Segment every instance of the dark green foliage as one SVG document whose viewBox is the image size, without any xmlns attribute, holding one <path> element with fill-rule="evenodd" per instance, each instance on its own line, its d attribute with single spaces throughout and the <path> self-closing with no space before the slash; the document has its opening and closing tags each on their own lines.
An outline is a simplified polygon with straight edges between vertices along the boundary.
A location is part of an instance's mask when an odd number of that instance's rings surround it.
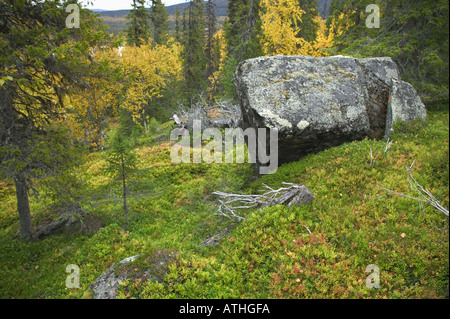
<svg viewBox="0 0 450 319">
<path fill-rule="evenodd" d="M 127 44 L 130 45 L 140 46 L 142 44 L 147 42 L 150 36 L 150 15 L 148 10 L 145 6 L 145 0 L 133 0 L 132 5 L 132 9 L 126 17 L 127 21 L 127 28 L 126 32 L 127 38 Z"/>
<path fill-rule="evenodd" d="M 252 58 L 265 55 L 260 41 L 262 34 L 260 14 L 261 7 L 259 0 L 230 0 L 228 4 L 228 16 L 224 27 L 227 46 L 227 55 L 218 86 L 220 94 L 227 98 L 236 99 L 237 95 L 232 82 L 232 78 L 240 62 Z"/>
<path fill-rule="evenodd" d="M 188 34 L 188 22 L 189 24 L 188 17 L 188 10 L 187 8 L 183 8 L 182 14 L 181 17 L 181 33 L 180 38 L 181 36 L 180 43 L 185 45 Z"/>
<path fill-rule="evenodd" d="M 302 16 L 302 20 L 300 24 L 301 30 L 297 36 L 305 39 L 306 41 L 311 42 L 316 39 L 316 34 L 318 29 L 318 25 L 314 22 L 314 18 L 319 15 L 318 8 L 318 0 L 298 0 L 300 8 L 306 12 Z"/>
<path fill-rule="evenodd" d="M 413 84 L 427 104 L 448 101 L 449 73 L 449 22 L 448 18 L 449 2 L 445 0 L 435 1 L 420 1 L 416 0 L 400 1 L 375 1 L 363 0 L 345 1 L 335 0 L 331 4 L 329 23 L 331 18 L 336 17 L 342 12 L 357 11 L 348 15 L 346 19 L 339 21 L 344 24 L 349 20 L 354 22 L 354 26 L 347 30 L 338 40 L 335 53 L 368 57 L 373 56 L 391 56 L 399 67 L 402 77 Z M 365 12 L 366 5 L 373 3 L 379 5 L 381 15 L 380 28 L 367 29 L 366 24 L 366 17 L 370 14 Z"/>
<path fill-rule="evenodd" d="M 108 174 L 115 178 L 119 178 L 122 179 L 125 175 L 125 179 L 132 175 L 135 171 L 137 162 L 136 155 L 133 151 L 132 144 L 128 138 L 121 135 L 118 131 L 110 137 L 107 162 L 108 166 L 105 170 Z"/>
<path fill-rule="evenodd" d="M 220 91 L 222 95 L 225 99 L 229 99 L 236 102 L 238 101 L 238 98 L 236 90 L 232 81 L 233 77 L 240 62 L 230 56 L 225 62 L 221 73 L 220 84 L 219 82 L 220 87 Z"/>
<path fill-rule="evenodd" d="M 214 36 L 217 30 L 217 19 L 215 13 L 215 4 L 212 0 L 208 0 L 206 4 L 206 11 L 205 9 L 206 15 L 206 39 L 205 52 L 207 65 L 206 70 L 206 79 L 209 79 L 214 73 L 214 72 L 218 70 L 217 55 L 214 48 L 218 46 L 214 42 Z M 212 85 L 208 82 L 208 86 Z"/>
<path fill-rule="evenodd" d="M 121 108 L 119 110 L 119 123 L 118 134 L 126 138 L 130 138 L 132 135 L 133 131 L 138 125 L 134 122 L 131 114 L 128 110 Z"/>
<path fill-rule="evenodd" d="M 225 25 L 225 32 L 228 49 L 228 56 L 233 58 L 239 62 L 247 59 L 263 55 L 263 51 L 260 41 L 262 33 L 261 27 L 260 12 L 261 9 L 259 0 L 230 0 L 228 6 L 228 19 Z"/>
<path fill-rule="evenodd" d="M 22 169 L 26 172 L 24 175 L 26 179 L 26 187 L 31 191 L 31 195 L 37 199 L 44 197 L 48 199 L 52 206 L 56 206 L 61 207 L 68 206 L 76 202 L 84 186 L 83 181 L 75 176 L 76 169 L 80 163 L 77 157 L 86 155 L 87 151 L 79 145 L 74 147 L 73 143 L 74 139 L 69 130 L 61 125 L 54 125 L 46 127 L 40 134 L 33 134 L 29 141 L 27 150 L 28 156 L 23 159 L 16 157 L 8 156 L 7 148 L 0 148 L 0 158 L 4 159 L 1 168 L 2 168 L 0 178 L 6 178 L 11 176 L 7 173 Z"/>
<path fill-rule="evenodd" d="M 169 25 L 168 14 L 165 6 L 161 0 L 152 0 L 152 5 L 151 9 L 150 18 L 152 22 L 152 35 L 154 43 L 162 45 L 167 43 L 168 38 L 169 34 Z"/>
<path fill-rule="evenodd" d="M 3 155 L 0 163 L 9 163 L 6 167 L 2 165 L 7 175 L 13 177 L 16 185 L 17 203 L 21 223 L 20 236 L 27 238 L 31 238 L 31 220 L 28 193 L 33 165 L 38 165 L 45 169 L 52 169 L 51 165 L 39 163 L 39 158 L 30 159 L 34 151 L 33 146 L 38 142 L 38 138 L 47 138 L 47 134 L 52 134 L 50 122 L 60 118 L 64 104 L 64 96 L 70 89 L 87 87 L 88 83 L 87 78 L 91 73 L 92 67 L 90 48 L 99 44 L 105 36 L 105 26 L 88 10 L 80 9 L 80 29 L 70 29 L 66 27 L 65 4 L 57 0 L 41 2 L 21 1 L 0 1 L 0 64 L 2 68 L 0 72 L 0 145 Z"/>
<path fill-rule="evenodd" d="M 189 106 L 198 95 L 206 89 L 206 81 L 205 77 L 206 65 L 206 60 L 204 52 L 205 42 L 205 6 L 203 0 L 192 0 L 188 9 L 187 26 L 185 37 L 184 50 L 183 54 L 184 60 L 184 77 L 185 85 L 184 92 Z"/>
<path fill-rule="evenodd" d="M 181 43 L 182 39 L 182 20 L 181 15 L 177 4 L 176 8 L 175 17 L 175 25 L 174 29 L 175 35 L 175 39 L 176 41 Z"/>
</svg>

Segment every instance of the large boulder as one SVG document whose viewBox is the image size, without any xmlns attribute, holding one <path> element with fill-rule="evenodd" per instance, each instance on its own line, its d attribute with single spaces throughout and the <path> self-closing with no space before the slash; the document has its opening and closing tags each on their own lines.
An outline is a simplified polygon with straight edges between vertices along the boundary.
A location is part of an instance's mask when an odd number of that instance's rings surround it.
<svg viewBox="0 0 450 319">
<path fill-rule="evenodd" d="M 425 116 L 425 107 L 412 86 L 400 80 L 396 64 L 389 57 L 362 59 L 342 56 L 326 57 L 292 56 L 276 56 L 272 57 L 261 57 L 244 61 L 239 66 L 234 76 L 233 81 L 239 97 L 242 114 L 242 127 L 274 129 L 278 131 L 278 151 L 280 164 L 297 160 L 310 153 L 314 153 L 350 141 L 363 139 L 367 137 L 380 139 L 391 130 L 392 123 L 398 120 L 408 120 Z"/>
</svg>

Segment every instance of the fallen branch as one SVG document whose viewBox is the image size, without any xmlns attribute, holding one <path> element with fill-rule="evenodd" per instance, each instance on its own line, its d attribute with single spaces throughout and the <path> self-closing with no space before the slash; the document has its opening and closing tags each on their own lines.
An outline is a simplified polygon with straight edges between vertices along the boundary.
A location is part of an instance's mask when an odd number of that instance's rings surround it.
<svg viewBox="0 0 450 319">
<path fill-rule="evenodd" d="M 431 193 L 430 191 L 422 187 L 413 176 L 411 170 L 415 162 L 414 160 L 410 167 L 406 167 L 406 171 L 407 170 L 411 179 L 410 183 L 411 189 L 416 191 L 420 194 L 418 198 L 410 196 L 381 187 L 378 187 L 392 194 L 411 199 L 417 201 L 421 203 L 425 202 L 431 205 L 436 209 L 444 214 L 449 218 L 449 211 L 444 207 L 440 203 Z"/>
<path fill-rule="evenodd" d="M 288 185 L 288 187 L 283 187 L 276 190 L 263 183 L 265 190 L 261 190 L 262 194 L 258 195 L 247 195 L 233 194 L 221 192 L 215 192 L 212 194 L 219 196 L 218 200 L 220 204 L 217 211 L 216 215 L 224 216 L 231 219 L 234 218 L 240 221 L 245 219 L 239 211 L 244 211 L 250 209 L 259 209 L 267 206 L 271 206 L 281 204 L 286 204 L 289 208 L 293 205 L 298 206 L 312 202 L 315 197 L 306 186 L 283 182 L 284 185 Z"/>
<path fill-rule="evenodd" d="M 211 128 L 215 127 L 220 128 L 237 128 L 240 124 L 242 117 L 240 106 L 234 104 L 227 100 L 219 100 L 213 105 L 208 106 L 208 102 L 202 92 L 198 97 L 198 102 L 191 104 L 189 108 L 187 108 L 183 105 L 179 103 L 176 117 L 172 118 L 179 127 L 183 123 L 183 127 L 192 130 L 193 128 L 193 121 L 197 120 L 201 121 L 202 128 Z M 180 120 L 181 123 L 177 122 Z"/>
</svg>

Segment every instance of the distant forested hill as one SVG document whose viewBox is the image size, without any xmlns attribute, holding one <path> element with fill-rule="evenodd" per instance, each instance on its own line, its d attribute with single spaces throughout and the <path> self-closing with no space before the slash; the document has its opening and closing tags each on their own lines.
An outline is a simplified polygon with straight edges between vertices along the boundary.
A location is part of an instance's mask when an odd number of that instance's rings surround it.
<svg viewBox="0 0 450 319">
<path fill-rule="evenodd" d="M 96 13 L 100 13 L 100 15 L 108 26 L 110 27 L 110 31 L 114 33 L 118 33 L 126 29 L 126 20 L 125 18 L 129 11 L 130 10 L 118 10 L 116 11 L 96 11 Z M 222 25 L 227 15 L 228 4 L 229 0 L 215 0 L 216 6 L 216 13 L 218 22 Z M 189 7 L 189 2 L 185 2 L 177 5 L 171 5 L 166 7 L 169 14 L 170 26 L 173 30 L 176 6 L 178 6 L 181 13 L 183 9 Z M 332 0 L 318 0 L 318 9 L 320 14 L 323 18 L 327 18 L 329 9 Z"/>
<path fill-rule="evenodd" d="M 125 30 L 126 26 L 126 20 L 125 18 L 129 11 L 130 10 L 118 10 L 114 11 L 103 11 L 99 12 L 101 17 L 104 21 L 110 28 L 110 32 L 117 33 Z M 228 0 L 215 0 L 216 6 L 216 15 L 219 23 L 222 25 L 227 15 Z M 181 13 L 183 9 L 189 7 L 189 2 L 176 5 L 168 6 L 166 7 L 169 15 L 170 27 L 173 30 L 174 24 L 176 7 L 178 7 Z"/>
</svg>

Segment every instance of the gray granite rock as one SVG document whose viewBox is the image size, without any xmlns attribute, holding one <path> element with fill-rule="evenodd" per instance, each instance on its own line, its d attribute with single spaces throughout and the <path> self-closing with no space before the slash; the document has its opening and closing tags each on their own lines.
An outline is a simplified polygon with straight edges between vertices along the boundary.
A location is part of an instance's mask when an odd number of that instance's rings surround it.
<svg viewBox="0 0 450 319">
<path fill-rule="evenodd" d="M 339 145 L 345 142 L 362 139 L 366 137 L 381 139 L 392 121 L 399 119 L 411 119 L 424 116 L 425 108 L 412 87 L 399 80 L 399 73 L 397 67 L 391 58 L 385 57 L 380 58 L 360 59 L 342 56 L 327 57 L 291 56 L 258 57 L 244 61 L 238 67 L 233 79 L 238 95 L 242 112 L 242 127 L 274 129 L 278 131 L 279 164 L 295 161 L 308 154 L 315 153 L 330 147 Z M 404 93 L 399 92 L 399 86 L 405 89 Z M 391 114 L 387 111 L 390 104 Z M 390 93 L 392 98 L 389 105 Z"/>
<path fill-rule="evenodd" d="M 126 277 L 116 274 L 116 268 L 127 265 L 136 260 L 140 256 L 133 256 L 120 261 L 118 265 L 114 265 L 104 272 L 89 288 L 93 290 L 93 299 L 116 299 L 117 295 L 117 290 L 119 283 L 125 281 Z"/>
<path fill-rule="evenodd" d="M 156 250 L 149 255 L 138 255 L 124 259 L 118 263 L 113 265 L 102 274 L 97 279 L 86 291 L 83 297 L 85 299 L 116 299 L 118 294 L 118 289 L 120 284 L 128 280 L 139 279 L 143 281 L 156 281 L 161 282 L 164 276 L 168 271 L 168 265 L 175 261 L 177 254 L 174 252 L 170 252 L 162 250 Z"/>
<path fill-rule="evenodd" d="M 393 123 L 400 121 L 411 121 L 417 118 L 426 119 L 426 109 L 415 89 L 409 83 L 399 80 L 393 79 L 390 94 L 387 110 L 386 127 L 386 136 L 390 136 L 393 129 Z"/>
</svg>

